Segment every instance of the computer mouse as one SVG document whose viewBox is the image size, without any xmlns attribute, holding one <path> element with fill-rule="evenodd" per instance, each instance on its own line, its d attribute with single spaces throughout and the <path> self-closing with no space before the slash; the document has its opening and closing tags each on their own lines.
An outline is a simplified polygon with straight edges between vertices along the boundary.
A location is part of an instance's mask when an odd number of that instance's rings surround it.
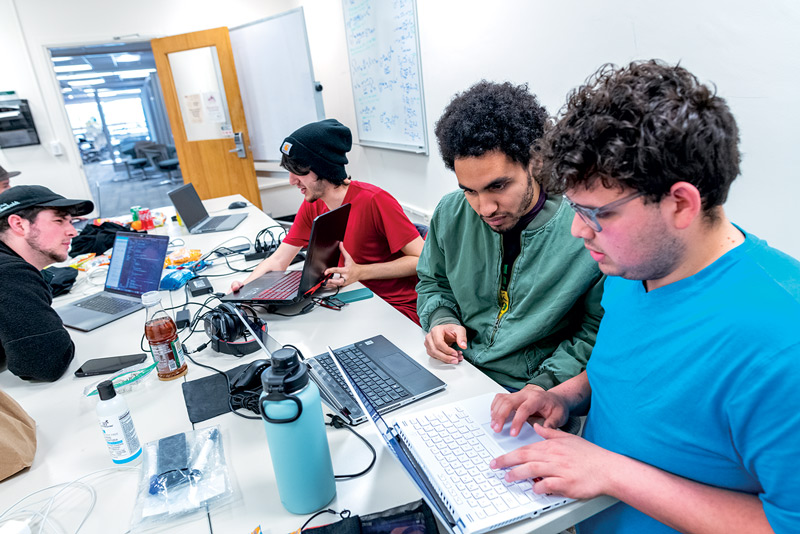
<svg viewBox="0 0 800 534">
<path fill-rule="evenodd" d="M 230 203 L 228 207 L 228 209 L 239 209 L 247 207 L 247 203 L 242 201 L 235 201 L 231 203 Z"/>
<path fill-rule="evenodd" d="M 236 393 L 255 390 L 261 387 L 261 373 L 272 364 L 269 360 L 259 359 L 252 362 L 246 367 L 230 381 L 231 392 Z"/>
</svg>

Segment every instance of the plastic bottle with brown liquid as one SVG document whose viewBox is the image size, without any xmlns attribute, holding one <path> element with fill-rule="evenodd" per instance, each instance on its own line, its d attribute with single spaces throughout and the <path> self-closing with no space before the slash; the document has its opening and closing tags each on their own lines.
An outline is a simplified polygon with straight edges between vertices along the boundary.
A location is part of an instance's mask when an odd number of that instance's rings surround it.
<svg viewBox="0 0 800 534">
<path fill-rule="evenodd" d="M 188 370 L 182 345 L 177 335 L 177 328 L 175 322 L 165 311 L 161 305 L 161 297 L 158 291 L 152 291 L 143 294 L 141 298 L 147 312 L 147 316 L 145 324 L 145 335 L 148 341 L 153 358 L 157 365 L 158 379 L 163 380 L 172 380 L 184 375 Z"/>
</svg>

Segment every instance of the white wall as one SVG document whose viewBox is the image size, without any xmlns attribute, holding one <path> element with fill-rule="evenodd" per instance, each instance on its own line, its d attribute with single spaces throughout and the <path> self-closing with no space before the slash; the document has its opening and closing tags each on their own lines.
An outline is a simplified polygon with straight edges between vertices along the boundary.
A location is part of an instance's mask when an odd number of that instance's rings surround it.
<svg viewBox="0 0 800 534">
<path fill-rule="evenodd" d="M 0 150 L 0 165 L 9 170 L 20 170 L 23 174 L 11 180 L 13 184 L 42 184 L 67 197 L 91 198 L 78 151 L 74 141 L 47 50 L 51 47 L 114 42 L 114 36 L 122 36 L 129 40 L 141 40 L 222 26 L 234 26 L 276 14 L 296 6 L 296 2 L 279 0 L 260 1 L 252 0 L 140 0 L 133 2 L 110 2 L 103 0 L 80 0 L 65 2 L 58 0 L 0 0 L 0 34 L 4 38 L 0 43 L 0 90 L 16 90 L 20 97 L 29 99 L 42 145 L 38 146 Z M 64 156 L 56 157 L 50 153 L 50 144 L 57 140 L 64 148 Z"/>
<path fill-rule="evenodd" d="M 684 65 L 705 82 L 714 82 L 731 107 L 741 130 L 742 174 L 734 184 L 726 209 L 736 223 L 800 259 L 800 242 L 790 229 L 795 222 L 794 205 L 800 201 L 800 179 L 791 155 L 800 145 L 800 106 L 796 105 L 800 76 L 800 3 L 793 0 L 762 2 L 735 0 L 676 0 L 669 2 L 630 0 L 515 0 L 417 0 L 426 110 L 431 147 L 431 157 L 357 146 L 352 153 L 350 171 L 354 177 L 363 177 L 391 191 L 402 202 L 431 210 L 442 195 L 456 187 L 455 177 L 441 164 L 432 127 L 455 92 L 462 91 L 481 78 L 498 81 L 527 82 L 553 115 L 559 111 L 569 90 L 581 83 L 604 62 L 623 64 L 634 59 L 659 58 Z M 302 0 L 305 9 L 315 73 L 324 84 L 326 115 L 338 118 L 355 130 L 355 126 L 340 3 L 332 0 Z"/>
<path fill-rule="evenodd" d="M 417 0 L 425 98 L 432 153 L 428 156 L 356 146 L 350 155 L 350 174 L 388 189 L 402 202 L 431 212 L 442 195 L 456 187 L 455 177 L 440 162 L 432 127 L 453 95 L 482 78 L 499 81 L 527 82 L 552 114 L 558 112 L 567 93 L 603 63 L 655 57 L 681 63 L 705 82 L 714 82 L 732 107 L 741 131 L 742 175 L 734 184 L 727 207 L 732 220 L 800 259 L 800 241 L 793 236 L 794 205 L 800 198 L 800 183 L 791 154 L 800 143 L 800 107 L 794 103 L 800 80 L 800 3 L 793 0 L 758 2 L 738 0 L 675 0 L 670 3 L 636 0 Z M 224 25 L 233 26 L 268 16 L 300 5 L 304 6 L 315 75 L 324 85 L 325 112 L 356 130 L 340 0 L 198 0 L 143 0 L 121 3 L 92 0 L 0 0 L 0 31 L 11 37 L 0 46 L 0 89 L 8 88 L 6 66 L 11 61 L 11 87 L 32 100 L 38 110 L 37 123 L 45 145 L 54 138 L 70 146 L 71 136 L 44 51 L 44 46 L 107 42 L 114 36 L 136 33 L 148 38 Z M 85 195 L 76 151 L 63 159 L 52 158 L 43 147 L 0 152 L 0 165 L 26 172 L 22 177 Z M 15 4 L 21 24 L 15 25 Z"/>
</svg>

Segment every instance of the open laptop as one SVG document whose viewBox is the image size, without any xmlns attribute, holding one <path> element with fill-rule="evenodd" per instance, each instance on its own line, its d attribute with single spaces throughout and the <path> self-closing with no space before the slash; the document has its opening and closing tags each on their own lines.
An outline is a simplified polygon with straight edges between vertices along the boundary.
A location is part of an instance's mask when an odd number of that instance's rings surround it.
<svg viewBox="0 0 800 534">
<path fill-rule="evenodd" d="M 336 209 L 317 216 L 313 221 L 306 258 L 302 271 L 269 272 L 245 285 L 237 291 L 224 296 L 220 301 L 229 302 L 274 305 L 291 305 L 304 299 L 318 289 L 326 279 L 325 270 L 338 265 L 340 255 L 339 243 L 343 240 L 351 205 L 347 203 Z"/>
<path fill-rule="evenodd" d="M 380 407 L 381 412 L 388 412 L 445 388 L 446 384 L 424 368 L 381 335 L 371 338 L 338 349 L 334 352 L 341 357 L 350 372 Z M 342 376 L 333 363 L 329 355 L 325 353 L 305 360 L 312 379 L 319 388 L 322 399 L 331 409 L 354 425 L 367 421 L 368 418 L 352 396 Z M 248 321 L 243 317 L 238 308 L 234 306 L 234 311 L 267 356 L 271 358 L 271 353 L 256 335 Z"/>
<path fill-rule="evenodd" d="M 429 395 L 444 389 L 446 384 L 402 351 L 383 336 L 379 335 L 335 350 L 334 353 L 347 368 L 352 377 L 380 412 L 384 414 Z M 305 360 L 309 366 L 312 378 L 319 387 L 323 401 L 335 412 L 356 425 L 366 421 L 368 416 L 361 410 L 327 352 Z"/>
<path fill-rule="evenodd" d="M 231 230 L 237 226 L 247 217 L 246 213 L 233 214 L 210 217 L 193 185 L 189 183 L 167 193 L 170 198 L 180 217 L 191 234 L 196 234 L 225 231 Z"/>
<path fill-rule="evenodd" d="M 65 325 L 81 331 L 89 331 L 128 315 L 142 308 L 141 294 L 158 289 L 169 242 L 169 236 L 117 232 L 103 291 L 68 304 L 54 308 Z"/>
<path fill-rule="evenodd" d="M 530 480 L 508 483 L 504 480 L 505 470 L 491 470 L 488 465 L 492 459 L 522 446 L 543 439 L 526 423 L 517 438 L 509 435 L 510 421 L 499 434 L 490 428 L 490 406 L 495 394 L 490 393 L 459 402 L 397 418 L 393 426 L 388 425 L 366 395 L 360 389 L 329 348 L 329 353 L 354 396 L 370 418 L 378 432 L 409 475 L 440 522 L 453 534 L 478 534 L 529 518 L 573 500 L 562 496 L 535 494 Z"/>
</svg>

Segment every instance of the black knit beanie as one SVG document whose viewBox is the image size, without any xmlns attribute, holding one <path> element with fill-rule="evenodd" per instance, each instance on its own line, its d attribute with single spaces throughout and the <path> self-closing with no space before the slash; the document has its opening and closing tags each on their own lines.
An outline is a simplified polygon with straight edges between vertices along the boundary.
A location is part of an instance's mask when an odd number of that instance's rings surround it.
<svg viewBox="0 0 800 534">
<path fill-rule="evenodd" d="M 334 119 L 327 119 L 322 121 L 308 124 L 300 128 L 284 139 L 280 149 L 282 153 L 286 155 L 299 164 L 308 167 L 320 177 L 327 179 L 338 185 L 348 177 L 344 165 L 348 162 L 346 154 L 352 147 L 352 137 L 350 129 Z"/>
</svg>

